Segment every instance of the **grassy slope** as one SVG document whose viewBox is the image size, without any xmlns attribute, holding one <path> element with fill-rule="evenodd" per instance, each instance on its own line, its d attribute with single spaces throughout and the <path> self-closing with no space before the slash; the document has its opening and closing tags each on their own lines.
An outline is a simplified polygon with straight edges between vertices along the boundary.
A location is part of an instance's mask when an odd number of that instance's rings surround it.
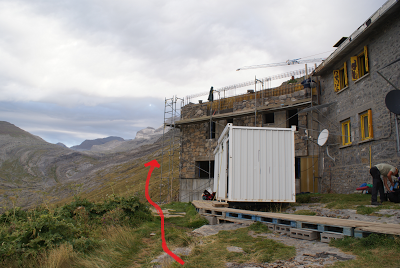
<svg viewBox="0 0 400 268">
<path fill-rule="evenodd" d="M 169 171 L 169 158 L 165 150 L 162 158 L 162 147 L 155 152 L 140 158 L 131 160 L 125 163 L 103 169 L 98 171 L 94 180 L 101 180 L 105 182 L 100 186 L 87 191 L 81 192 L 80 188 L 84 181 L 80 184 L 73 184 L 69 186 L 74 190 L 75 194 L 92 201 L 102 201 L 108 196 L 114 194 L 122 196 L 138 196 L 142 201 L 147 202 L 145 198 L 145 188 L 147 176 L 150 168 L 143 165 L 155 158 L 163 168 L 163 177 L 161 193 L 161 201 L 163 202 L 171 200 L 171 187 L 168 188 L 168 179 L 171 180 L 173 175 L 172 195 L 172 200 L 177 200 L 179 192 L 179 171 L 178 167 L 179 159 L 179 148 L 176 148 L 173 156 L 174 170 L 172 175 Z M 161 167 L 153 170 L 149 185 L 149 193 L 152 200 L 156 202 L 160 202 L 160 197 Z M 71 201 L 73 196 L 55 203 L 58 205 Z"/>
</svg>

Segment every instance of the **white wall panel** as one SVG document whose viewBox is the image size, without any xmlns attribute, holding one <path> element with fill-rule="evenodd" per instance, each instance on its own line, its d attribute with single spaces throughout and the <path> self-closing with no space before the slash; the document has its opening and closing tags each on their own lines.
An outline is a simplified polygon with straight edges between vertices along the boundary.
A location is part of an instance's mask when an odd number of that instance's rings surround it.
<svg viewBox="0 0 400 268">
<path fill-rule="evenodd" d="M 215 185 L 214 189 L 217 189 L 217 200 L 241 202 L 295 202 L 295 181 L 294 150 L 294 133 L 295 129 L 287 128 L 270 128 L 248 127 L 239 127 L 228 124 L 220 138 L 215 152 Z"/>
</svg>

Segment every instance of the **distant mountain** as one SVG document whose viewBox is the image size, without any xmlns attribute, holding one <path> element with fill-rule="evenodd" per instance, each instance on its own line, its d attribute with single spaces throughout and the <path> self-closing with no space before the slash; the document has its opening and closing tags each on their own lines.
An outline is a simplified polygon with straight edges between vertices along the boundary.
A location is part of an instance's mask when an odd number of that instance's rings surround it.
<svg viewBox="0 0 400 268">
<path fill-rule="evenodd" d="M 0 135 L 8 135 L 12 137 L 18 138 L 20 137 L 37 139 L 44 141 L 41 138 L 31 134 L 8 122 L 4 121 L 0 121 Z"/>
<path fill-rule="evenodd" d="M 128 151 L 133 150 L 141 146 L 154 143 L 163 136 L 163 130 L 166 134 L 170 129 L 170 127 L 166 127 L 164 131 L 163 127 L 163 125 L 156 129 L 148 127 L 137 132 L 135 139 L 122 141 L 115 140 L 99 145 L 94 145 L 90 150 L 91 152 L 104 153 L 111 153 L 124 152 Z"/>
<path fill-rule="evenodd" d="M 107 154 L 90 150 L 80 151 L 75 151 L 63 146 L 49 143 L 40 138 L 25 131 L 8 122 L 0 121 L 0 213 L 14 205 L 10 197 L 15 196 L 17 201 L 16 206 L 25 208 L 49 202 L 55 202 L 83 191 L 98 190 L 108 185 L 109 175 L 117 167 L 124 163 L 130 163 L 134 160 L 149 155 L 153 157 L 155 152 L 160 151 L 162 145 L 161 140 L 155 142 L 157 135 L 153 135 L 156 131 L 149 134 L 150 139 L 143 138 L 125 141 L 124 139 L 116 137 L 109 137 L 108 139 L 114 139 L 105 144 L 117 144 L 115 151 L 109 150 Z M 112 176 L 117 179 L 121 179 L 119 174 Z M 97 139 L 103 142 L 107 139 Z M 90 147 L 95 147 L 103 145 L 93 145 Z"/>
<path fill-rule="evenodd" d="M 66 148 L 68 148 L 66 145 L 60 142 L 59 141 L 56 145 Z"/>
<path fill-rule="evenodd" d="M 120 137 L 110 136 L 111 137 L 104 138 L 100 138 L 93 140 L 87 140 L 83 141 L 80 145 L 70 147 L 70 149 L 81 151 L 82 150 L 91 150 L 91 148 L 95 145 L 101 145 L 111 141 L 124 141 L 124 139 Z"/>
</svg>

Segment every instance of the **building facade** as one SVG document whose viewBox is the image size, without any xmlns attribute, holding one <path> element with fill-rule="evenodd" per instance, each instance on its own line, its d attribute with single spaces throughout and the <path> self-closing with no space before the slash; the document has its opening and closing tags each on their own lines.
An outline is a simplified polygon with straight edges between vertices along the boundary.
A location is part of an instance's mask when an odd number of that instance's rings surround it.
<svg viewBox="0 0 400 268">
<path fill-rule="evenodd" d="M 303 138 L 306 130 L 310 125 L 308 113 L 301 113 L 302 110 L 316 104 L 316 95 L 312 93 L 311 88 L 306 88 L 300 83 L 294 84 L 286 84 L 279 87 L 217 100 L 211 102 L 195 104 L 191 103 L 184 106 L 181 111 L 181 119 L 174 124 L 180 128 L 181 134 L 180 179 L 180 201 L 185 202 L 201 199 L 202 192 L 209 187 L 213 190 L 214 164 L 214 150 L 221 133 L 227 124 L 231 123 L 235 126 L 280 127 L 289 127 L 296 125 L 298 130 L 295 136 L 296 176 L 296 183 L 297 191 L 308 191 L 315 192 L 319 189 L 314 176 L 318 176 L 318 166 L 311 163 L 317 163 L 317 150 L 315 150 L 315 157 L 312 153 L 314 147 L 308 140 Z"/>
<path fill-rule="evenodd" d="M 319 165 L 320 175 L 319 187 L 321 192 L 351 193 L 364 182 L 371 183 L 372 181 L 369 171 L 370 167 L 383 162 L 399 167 L 400 161 L 398 146 L 397 125 L 396 115 L 390 112 L 385 104 L 385 99 L 388 92 L 400 87 L 400 61 L 395 62 L 400 58 L 400 2 L 393 0 L 389 0 L 380 9 L 363 23 L 350 37 L 341 39 L 335 52 L 322 63 L 316 70 L 314 74 L 320 78 L 319 100 L 322 108 L 318 110 L 318 130 L 328 129 L 330 133 L 327 144 L 320 149 Z"/>
</svg>

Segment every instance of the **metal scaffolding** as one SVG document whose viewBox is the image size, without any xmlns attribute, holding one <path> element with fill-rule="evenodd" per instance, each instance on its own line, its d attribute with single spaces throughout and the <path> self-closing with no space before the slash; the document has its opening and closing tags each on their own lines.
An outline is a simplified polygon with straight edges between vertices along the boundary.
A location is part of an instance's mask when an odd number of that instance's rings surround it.
<svg viewBox="0 0 400 268">
<path fill-rule="evenodd" d="M 176 134 L 175 127 L 175 121 L 180 119 L 181 115 L 181 110 L 184 104 L 184 99 L 174 96 L 171 98 L 165 98 L 164 117 L 163 137 L 162 142 L 162 150 L 160 184 L 160 203 L 165 202 L 171 202 L 178 193 L 174 194 L 173 191 L 173 183 L 176 178 L 175 173 L 178 168 L 179 171 L 178 177 L 180 175 L 180 166 L 179 161 L 174 163 L 174 158 L 176 154 L 180 154 L 180 150 L 181 136 Z M 164 164 L 164 158 L 166 158 L 167 163 Z M 163 195 L 164 191 L 164 200 L 162 199 Z M 164 170 L 167 168 L 169 170 Z"/>
</svg>

